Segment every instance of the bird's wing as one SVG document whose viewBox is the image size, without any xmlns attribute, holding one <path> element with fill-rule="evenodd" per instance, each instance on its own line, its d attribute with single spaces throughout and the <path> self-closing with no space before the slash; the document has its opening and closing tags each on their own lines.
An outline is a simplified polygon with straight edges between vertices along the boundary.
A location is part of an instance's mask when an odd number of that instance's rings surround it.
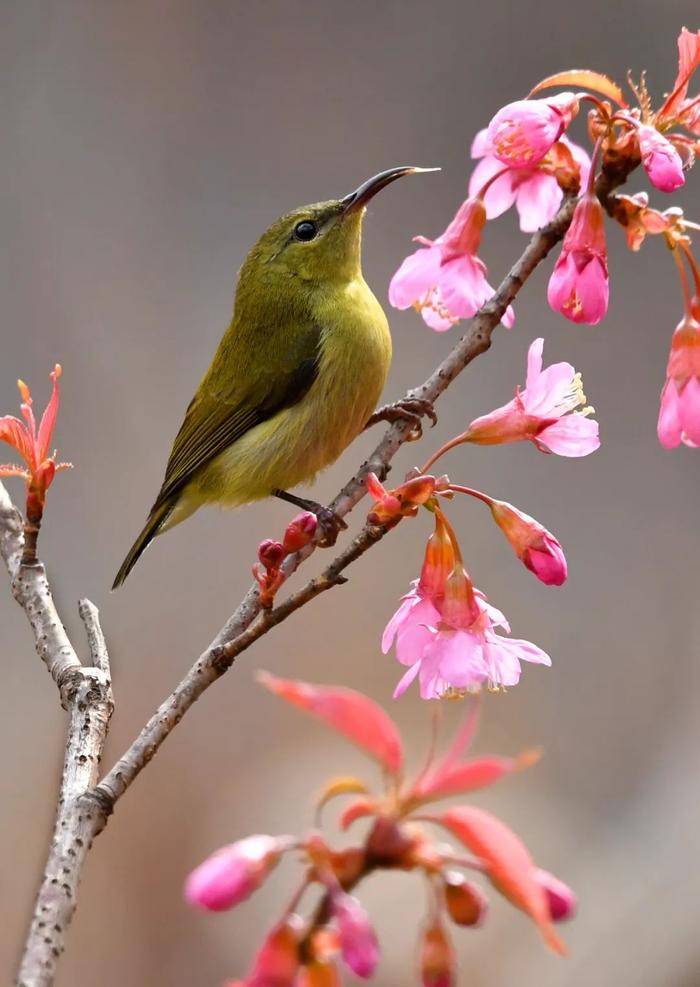
<svg viewBox="0 0 700 987">
<path fill-rule="evenodd" d="M 267 361 L 261 360 L 258 365 L 264 368 L 245 375 L 245 382 L 225 383 L 215 386 L 205 381 L 188 408 L 182 425 L 175 439 L 166 470 L 164 482 L 155 504 L 154 510 L 184 487 L 196 473 L 253 427 L 301 400 L 311 387 L 318 374 L 321 340 L 321 328 L 310 324 L 304 331 L 291 334 L 283 343 L 283 351 L 275 354 L 274 369 L 266 370 Z"/>
</svg>

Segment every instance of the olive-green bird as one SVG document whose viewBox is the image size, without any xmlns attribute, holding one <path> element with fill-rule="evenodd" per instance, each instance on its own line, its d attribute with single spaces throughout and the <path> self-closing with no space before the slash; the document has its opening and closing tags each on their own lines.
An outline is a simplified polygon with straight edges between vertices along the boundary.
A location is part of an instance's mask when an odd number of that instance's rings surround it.
<svg viewBox="0 0 700 987">
<path fill-rule="evenodd" d="M 164 481 L 144 527 L 119 570 L 113 588 L 120 586 L 153 538 L 183 521 L 205 503 L 234 506 L 273 495 L 315 511 L 328 524 L 328 510 L 286 491 L 309 480 L 334 461 L 369 422 L 401 416 L 420 423 L 420 415 L 432 412 L 421 402 L 398 403 L 373 414 L 387 377 L 393 347 L 385 313 L 363 278 L 361 267 L 361 232 L 366 203 L 396 178 L 426 169 L 399 166 L 376 175 L 345 198 L 305 206 L 282 217 L 269 228 L 250 251 L 240 271 L 232 321 L 187 410 L 169 457 Z"/>
</svg>

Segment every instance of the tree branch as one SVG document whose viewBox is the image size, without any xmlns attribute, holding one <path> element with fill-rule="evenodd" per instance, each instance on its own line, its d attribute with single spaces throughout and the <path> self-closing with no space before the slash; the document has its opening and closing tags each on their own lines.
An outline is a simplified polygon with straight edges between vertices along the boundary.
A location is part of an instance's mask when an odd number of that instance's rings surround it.
<svg viewBox="0 0 700 987">
<path fill-rule="evenodd" d="M 95 831 L 91 802 L 84 802 L 86 792 L 93 788 L 99 778 L 99 766 L 113 707 L 108 654 L 100 626 L 97 608 L 88 600 L 80 600 L 79 611 L 86 628 L 91 658 L 91 666 L 83 666 L 66 633 L 53 601 L 43 565 L 39 561 L 23 562 L 24 542 L 22 518 L 14 507 L 4 487 L 0 483 L 0 553 L 9 573 L 14 597 L 25 612 L 32 628 L 37 651 L 57 685 L 62 705 L 69 715 L 66 746 L 53 834 L 17 979 L 18 987 L 50 987 L 54 980 L 57 963 L 64 949 L 65 935 L 75 909 L 79 876 Z"/>
</svg>

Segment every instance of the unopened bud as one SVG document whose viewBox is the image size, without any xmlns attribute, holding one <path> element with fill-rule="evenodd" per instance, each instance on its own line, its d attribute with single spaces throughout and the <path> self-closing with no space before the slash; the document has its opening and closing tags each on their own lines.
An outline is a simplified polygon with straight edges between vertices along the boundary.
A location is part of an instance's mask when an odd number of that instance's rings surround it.
<svg viewBox="0 0 700 987">
<path fill-rule="evenodd" d="M 533 572 L 546 585 L 560 585 L 566 580 L 568 572 L 566 560 L 560 543 L 551 533 L 535 520 L 507 503 L 493 500 L 490 505 L 493 517 L 510 543 L 517 556 L 529 570 Z"/>
<path fill-rule="evenodd" d="M 488 900 L 479 887 L 466 880 L 461 873 L 452 871 L 444 874 L 445 888 L 445 898 L 448 915 L 456 925 L 467 927 L 477 927 L 482 925 L 488 910 Z"/>
<path fill-rule="evenodd" d="M 214 853 L 189 875 L 185 887 L 185 897 L 189 903 L 211 911 L 222 911 L 233 907 L 245 900 L 260 886 L 277 863 L 281 853 L 286 847 L 286 841 L 264 835 L 253 835 L 221 849 Z"/>
<path fill-rule="evenodd" d="M 425 928 L 421 945 L 420 956 L 421 980 L 423 987 L 453 987 L 455 980 L 456 964 L 454 952 L 451 942 L 443 925 L 436 919 L 432 924 Z"/>
<path fill-rule="evenodd" d="M 258 553 L 258 560 L 268 569 L 278 569 L 284 559 L 286 554 L 284 546 L 279 542 L 272 539 L 266 539 L 259 544 Z"/>
<path fill-rule="evenodd" d="M 339 889 L 332 897 L 332 912 L 337 922 L 343 959 L 349 969 L 359 977 L 367 979 L 373 975 L 379 959 L 379 946 L 367 913 L 358 900 Z"/>
<path fill-rule="evenodd" d="M 289 554 L 298 551 L 310 543 L 313 538 L 318 524 L 316 516 L 307 510 L 299 514 L 290 522 L 285 531 L 283 539 L 283 547 L 286 553 Z"/>
<path fill-rule="evenodd" d="M 545 891 L 552 921 L 556 922 L 568 920 L 574 916 L 577 908 L 577 902 L 576 895 L 570 887 L 546 870 L 537 869 L 535 873 L 535 879 Z"/>
</svg>

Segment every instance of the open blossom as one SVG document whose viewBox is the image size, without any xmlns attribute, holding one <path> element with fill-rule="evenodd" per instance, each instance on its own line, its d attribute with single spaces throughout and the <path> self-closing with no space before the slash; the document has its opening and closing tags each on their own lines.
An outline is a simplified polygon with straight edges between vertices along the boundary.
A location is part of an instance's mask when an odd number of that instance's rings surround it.
<svg viewBox="0 0 700 987">
<path fill-rule="evenodd" d="M 428 628 L 430 635 L 428 641 L 410 655 L 405 652 L 401 662 L 411 665 L 395 689 L 394 697 L 402 695 L 415 678 L 419 678 L 420 694 L 423 699 L 439 698 L 454 691 L 477 691 L 484 685 L 494 688 L 516 685 L 519 680 L 522 660 L 549 665 L 552 661 L 541 649 L 527 641 L 502 637 L 494 628 L 501 627 L 510 633 L 510 626 L 502 613 L 490 605 L 483 593 L 475 588 L 463 567 L 458 563 L 446 582 L 440 622 Z"/>
<path fill-rule="evenodd" d="M 420 312 L 426 324 L 438 332 L 448 330 L 462 318 L 469 318 L 494 295 L 494 290 L 486 279 L 487 267 L 477 255 L 486 218 L 485 204 L 478 198 L 469 198 L 464 202 L 443 234 L 433 241 L 421 236 L 413 238 L 423 246 L 406 258 L 392 278 L 389 289 L 389 301 L 395 308 L 404 309 L 413 306 Z M 511 327 L 514 321 L 513 311 L 509 306 L 503 318 L 504 325 Z"/>
<path fill-rule="evenodd" d="M 517 390 L 515 398 L 507 404 L 473 421 L 464 436 L 465 440 L 473 443 L 487 445 L 523 440 L 531 440 L 541 451 L 571 457 L 586 456 L 600 446 L 598 423 L 588 417 L 594 410 L 586 406 L 581 377 L 569 363 L 561 362 L 542 369 L 543 338 L 537 338 L 531 345 L 528 352 L 526 387 L 523 391 Z"/>
<path fill-rule="evenodd" d="M 690 313 L 686 315 L 674 332 L 667 368 L 667 378 L 661 396 L 661 403 L 657 429 L 659 441 L 666 448 L 676 448 L 681 442 L 690 447 L 700 446 L 700 324 Z"/>
<path fill-rule="evenodd" d="M 281 850 L 285 848 L 285 841 L 265 835 L 253 835 L 220 849 L 209 857 L 190 874 L 185 885 L 185 897 L 190 903 L 211 911 L 219 911 L 231 908 L 245 900 L 260 886 L 279 860 Z"/>
<path fill-rule="evenodd" d="M 561 254 L 555 265 L 548 287 L 548 301 L 551 307 L 575 323 L 598 324 L 607 312 L 609 288 L 603 208 L 593 192 L 587 192 L 579 200 L 570 226 L 564 238 Z"/>
<path fill-rule="evenodd" d="M 529 99 L 513 102 L 500 109 L 491 121 L 487 129 L 487 138 L 498 160 L 513 167 L 527 167 L 538 163 L 562 135 L 578 111 L 579 99 L 574 93 L 562 93 L 541 99 Z"/>
<path fill-rule="evenodd" d="M 469 181 L 469 193 L 472 197 L 492 178 L 500 171 L 504 173 L 492 183 L 483 195 L 488 220 L 498 217 L 514 204 L 519 215 L 521 232 L 534 232 L 551 221 L 561 204 L 563 192 L 554 174 L 554 162 L 549 163 L 550 154 L 537 164 L 529 167 L 509 168 L 504 172 L 503 164 L 495 155 L 486 130 L 482 129 L 475 137 L 471 151 L 472 158 L 481 158 Z M 580 187 L 586 187 L 590 168 L 590 158 L 583 148 L 562 136 L 557 147 L 563 144 L 568 150 L 574 163 L 578 166 Z"/>
<path fill-rule="evenodd" d="M 70 468 L 70 464 L 64 463 L 57 464 L 49 452 L 59 406 L 59 391 L 58 380 L 61 375 L 61 367 L 57 364 L 49 376 L 53 383 L 52 394 L 37 430 L 30 390 L 22 380 L 17 382 L 22 400 L 21 411 L 24 422 L 13 416 L 0 417 L 0 439 L 14 448 L 24 461 L 25 466 L 0 465 L 0 476 L 20 476 L 26 480 L 28 489 L 27 502 L 27 512 L 29 519 L 40 519 L 44 505 L 46 493 L 57 471 Z"/>
<path fill-rule="evenodd" d="M 640 124 L 637 128 L 637 134 L 643 166 L 652 184 L 661 191 L 668 193 L 672 192 L 685 183 L 682 160 L 674 145 L 654 127 L 646 124 Z"/>
</svg>

